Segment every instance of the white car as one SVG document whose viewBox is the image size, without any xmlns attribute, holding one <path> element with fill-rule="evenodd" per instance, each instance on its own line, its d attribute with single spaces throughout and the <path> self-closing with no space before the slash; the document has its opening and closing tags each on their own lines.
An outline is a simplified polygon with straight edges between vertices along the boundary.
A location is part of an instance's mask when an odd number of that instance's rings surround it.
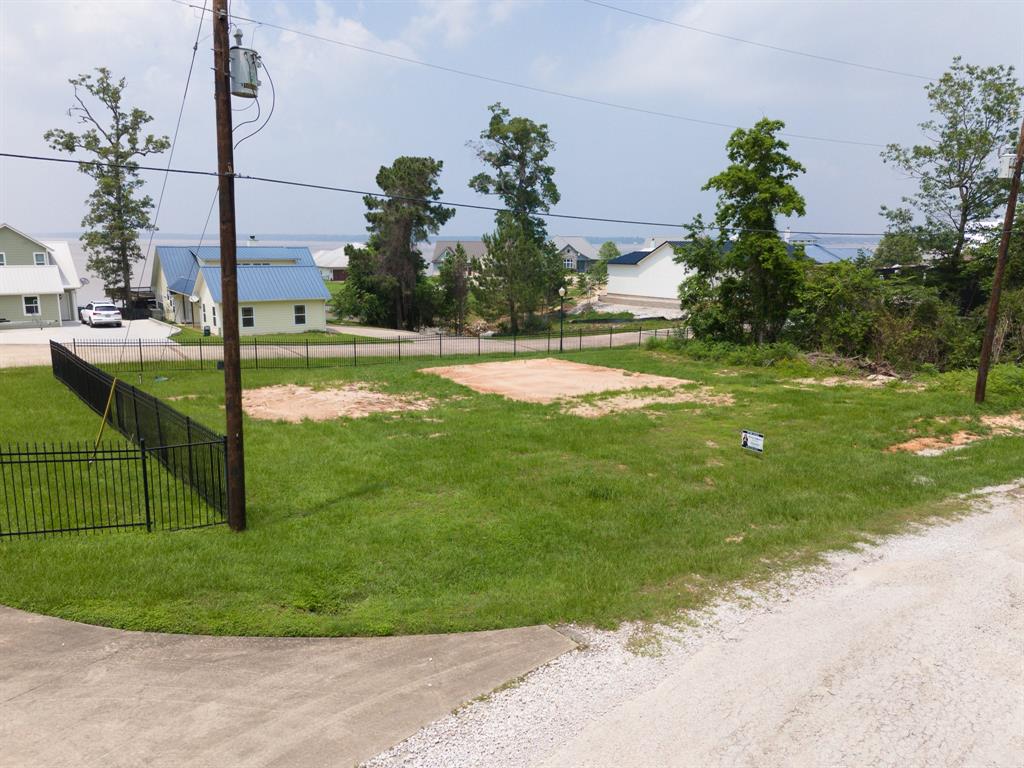
<svg viewBox="0 0 1024 768">
<path fill-rule="evenodd" d="M 97 325 L 114 325 L 118 327 L 122 327 L 122 316 L 120 310 L 110 302 L 89 302 L 81 311 L 81 322 L 89 325 L 94 328 Z"/>
</svg>

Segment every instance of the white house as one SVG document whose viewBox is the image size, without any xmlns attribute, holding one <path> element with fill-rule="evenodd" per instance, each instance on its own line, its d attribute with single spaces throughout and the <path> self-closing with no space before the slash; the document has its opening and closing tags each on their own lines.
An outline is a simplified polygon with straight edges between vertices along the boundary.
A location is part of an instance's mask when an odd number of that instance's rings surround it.
<svg viewBox="0 0 1024 768">
<path fill-rule="evenodd" d="M 313 253 L 313 258 L 323 280 L 328 281 L 343 281 L 347 279 L 349 258 L 345 251 L 347 244 L 336 248 L 325 250 L 319 250 Z M 357 247 L 363 245 L 362 243 L 352 243 Z"/>
<path fill-rule="evenodd" d="M 682 241 L 662 241 L 656 245 L 650 243 L 648 249 L 629 252 L 609 261 L 608 271 L 607 294 L 601 298 L 605 303 L 673 308 L 679 308 L 678 286 L 690 273 L 684 265 L 675 262 L 675 246 L 681 245 Z"/>
<path fill-rule="evenodd" d="M 245 335 L 276 333 L 298 333 L 326 329 L 326 301 L 331 297 L 308 248 L 252 246 L 241 247 L 237 248 L 237 276 L 240 334 Z M 212 333 L 221 335 L 222 324 L 220 252 L 217 246 L 189 247 L 157 246 L 154 261 L 152 287 L 157 304 L 157 317 L 199 329 L 209 327 Z"/>
<path fill-rule="evenodd" d="M 0 224 L 0 328 L 16 326 L 59 326 L 64 321 L 77 320 L 76 293 L 81 283 L 73 261 L 68 243 L 64 241 L 41 241 L 6 224 Z"/>
</svg>

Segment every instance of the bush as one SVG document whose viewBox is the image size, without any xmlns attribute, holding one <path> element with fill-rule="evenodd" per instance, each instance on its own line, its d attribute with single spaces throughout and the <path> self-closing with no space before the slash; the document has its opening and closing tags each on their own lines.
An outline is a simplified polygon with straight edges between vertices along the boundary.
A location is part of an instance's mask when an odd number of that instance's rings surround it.
<svg viewBox="0 0 1024 768">
<path fill-rule="evenodd" d="M 682 333 L 677 333 L 667 339 L 648 339 L 648 349 L 666 349 L 674 351 L 694 360 L 708 361 L 740 366 L 769 367 L 785 361 L 796 361 L 802 359 L 802 354 L 796 346 L 788 342 L 781 342 L 759 345 L 744 345 L 727 342 L 712 342 L 696 339 L 686 339 Z"/>
</svg>

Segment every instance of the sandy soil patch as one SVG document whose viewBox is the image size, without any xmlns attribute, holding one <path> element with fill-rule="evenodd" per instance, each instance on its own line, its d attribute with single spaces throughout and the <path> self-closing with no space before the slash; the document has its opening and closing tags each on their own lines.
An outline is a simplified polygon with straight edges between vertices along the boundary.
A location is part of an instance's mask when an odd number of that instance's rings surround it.
<svg viewBox="0 0 1024 768">
<path fill-rule="evenodd" d="M 894 381 L 901 381 L 898 377 L 874 374 L 862 378 L 843 376 L 833 376 L 822 379 L 808 378 L 798 378 L 791 380 L 797 384 L 823 386 L 827 387 L 850 386 L 869 388 L 881 388 Z"/>
<path fill-rule="evenodd" d="M 304 420 L 322 421 L 340 418 L 361 418 L 376 413 L 384 413 L 400 411 L 425 411 L 433 407 L 435 401 L 430 398 L 420 398 L 382 393 L 373 390 L 365 383 L 355 382 L 327 389 L 318 390 L 308 387 L 293 385 L 277 385 L 243 392 L 243 409 L 250 417 L 267 420 L 275 420 L 298 423 Z"/>
<path fill-rule="evenodd" d="M 910 452 L 920 456 L 935 456 L 965 447 L 970 444 L 996 436 L 1007 436 L 1024 435 L 1024 416 L 1020 412 L 1002 415 L 984 415 L 980 420 L 989 430 L 988 434 L 981 434 L 964 429 L 945 436 L 927 437 L 918 437 L 887 447 L 886 452 Z M 939 419 L 944 423 L 948 423 L 951 419 Z"/>
<path fill-rule="evenodd" d="M 421 369 L 425 373 L 442 376 L 481 393 L 498 394 L 517 401 L 547 404 L 563 399 L 607 392 L 646 388 L 672 389 L 695 383 L 684 379 L 641 373 L 550 358 L 543 358 L 462 365 Z"/>
<path fill-rule="evenodd" d="M 686 403 L 698 403 L 706 405 L 731 405 L 735 402 L 731 394 L 717 394 L 709 387 L 702 387 L 698 390 L 686 391 L 676 391 L 669 393 L 655 393 L 646 395 L 634 394 L 624 394 L 589 402 L 569 402 L 562 409 L 563 413 L 589 418 L 596 418 L 614 413 L 641 409 L 654 405 Z"/>
</svg>

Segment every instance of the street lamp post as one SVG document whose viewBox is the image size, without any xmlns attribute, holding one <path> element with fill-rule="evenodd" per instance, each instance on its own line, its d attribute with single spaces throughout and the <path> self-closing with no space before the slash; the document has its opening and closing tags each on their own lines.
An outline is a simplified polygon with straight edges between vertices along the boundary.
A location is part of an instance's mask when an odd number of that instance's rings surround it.
<svg viewBox="0 0 1024 768">
<path fill-rule="evenodd" d="M 564 325 L 564 298 L 566 293 L 565 286 L 559 288 L 560 306 L 560 325 L 559 348 L 559 352 L 563 353 Z"/>
</svg>

